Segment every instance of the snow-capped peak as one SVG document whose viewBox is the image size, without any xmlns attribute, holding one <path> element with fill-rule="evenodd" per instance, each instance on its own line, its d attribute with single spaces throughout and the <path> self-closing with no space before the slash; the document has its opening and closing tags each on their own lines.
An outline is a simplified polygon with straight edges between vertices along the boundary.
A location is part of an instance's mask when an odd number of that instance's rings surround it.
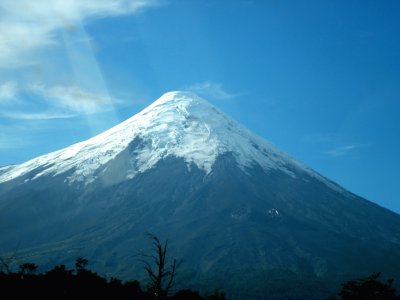
<svg viewBox="0 0 400 300">
<path fill-rule="evenodd" d="M 29 180 L 45 175 L 58 175 L 69 171 L 67 182 L 80 182 L 86 184 L 94 181 L 101 173 L 107 171 L 106 165 L 129 146 L 135 139 L 141 140 L 139 144 L 130 155 L 129 162 L 125 170 L 120 170 L 126 180 L 132 178 L 137 174 L 153 167 L 162 159 L 169 156 L 183 158 L 189 166 L 193 164 L 207 173 L 211 172 L 214 163 L 219 155 L 229 152 L 235 157 L 239 167 L 243 169 L 258 164 L 265 169 L 279 169 L 294 177 L 293 167 L 300 168 L 314 176 L 319 175 L 286 155 L 275 147 L 251 132 L 227 116 L 205 100 L 192 93 L 175 91 L 166 93 L 144 110 L 118 125 L 90 139 L 73 145 L 61 150 L 38 157 L 20 165 L 7 167 L 0 169 L 0 182 L 9 181 L 19 176 L 29 174 Z"/>
</svg>

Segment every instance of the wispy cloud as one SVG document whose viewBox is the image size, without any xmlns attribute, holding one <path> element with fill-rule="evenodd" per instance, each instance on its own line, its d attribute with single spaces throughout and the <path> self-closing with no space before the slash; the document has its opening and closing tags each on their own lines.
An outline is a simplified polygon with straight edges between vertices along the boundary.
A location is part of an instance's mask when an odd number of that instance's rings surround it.
<svg viewBox="0 0 400 300">
<path fill-rule="evenodd" d="M 349 144 L 351 145 L 346 145 L 335 147 L 331 149 L 324 152 L 326 154 L 333 157 L 345 156 L 348 155 L 355 150 L 360 148 L 364 146 L 363 145 Z"/>
<path fill-rule="evenodd" d="M 206 97 L 211 97 L 215 99 L 218 99 L 225 100 L 234 98 L 238 96 L 237 94 L 234 94 L 227 91 L 223 88 L 222 84 L 208 81 L 206 81 L 201 83 L 197 83 L 184 87 L 185 90 L 193 92 Z"/>
<path fill-rule="evenodd" d="M 7 112 L 4 112 L 0 113 L 0 115 L 9 119 L 24 120 L 36 121 L 37 120 L 48 120 L 61 119 L 65 119 L 72 118 L 77 116 L 76 114 L 64 113 L 54 111 L 38 112 L 40 113 L 34 112 L 16 112 L 11 111 Z"/>
<path fill-rule="evenodd" d="M 344 157 L 352 155 L 354 157 L 355 154 L 359 154 L 362 149 L 371 145 L 367 142 L 361 142 L 356 140 L 352 137 L 346 136 L 345 134 L 333 133 L 318 133 L 316 134 L 310 134 L 302 138 L 302 142 L 304 142 L 312 146 L 311 148 L 320 156 L 332 158 Z"/>
<path fill-rule="evenodd" d="M 90 114 L 100 112 L 106 110 L 115 105 L 123 102 L 121 100 L 100 94 L 97 94 L 84 90 L 77 86 L 61 86 L 47 87 L 39 85 L 31 86 L 31 91 L 39 95 L 49 102 L 51 105 L 60 107 L 68 111 L 80 114 Z"/>
<path fill-rule="evenodd" d="M 29 120 L 46 120 L 72 118 L 81 115 L 93 114 L 110 110 L 116 105 L 123 103 L 123 101 L 104 94 L 87 91 L 75 85 L 69 86 L 64 86 L 60 85 L 48 87 L 43 85 L 38 85 L 18 86 L 11 81 L 0 86 L 0 105 L 3 104 L 0 112 L 0 116 L 10 119 Z M 41 103 L 42 111 L 26 111 L 27 107 L 34 108 L 28 99 L 33 96 Z M 20 110 L 13 109 L 8 111 L 4 105 L 7 99 L 13 99 L 14 102 L 17 101 L 21 104 Z"/>
<path fill-rule="evenodd" d="M 2 84 L 0 84 L 0 103 L 6 101 L 13 100 L 18 92 L 18 88 L 16 83 L 12 81 L 9 81 Z"/>
<path fill-rule="evenodd" d="M 66 30 L 73 31 L 77 23 L 81 23 L 94 18 L 109 17 L 136 13 L 146 8 L 158 5 L 161 1 L 153 0 L 42 0 L 38 1 L 26 0 L 1 0 L 0 5 L 0 68 L 14 68 L 36 63 L 38 58 L 36 53 L 46 47 L 59 44 L 59 30 Z"/>
</svg>

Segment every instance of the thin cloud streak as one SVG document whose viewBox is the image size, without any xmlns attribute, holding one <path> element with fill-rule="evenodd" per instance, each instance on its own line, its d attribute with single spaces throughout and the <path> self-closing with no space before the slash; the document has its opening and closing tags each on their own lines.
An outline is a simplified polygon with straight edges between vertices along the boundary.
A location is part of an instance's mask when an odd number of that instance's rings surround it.
<svg viewBox="0 0 400 300">
<path fill-rule="evenodd" d="M 46 120 L 71 118 L 84 115 L 94 114 L 111 110 L 117 105 L 124 103 L 124 101 L 106 95 L 93 93 L 82 89 L 76 85 L 66 86 L 61 85 L 49 87 L 42 85 L 31 85 L 23 87 L 17 85 L 11 82 L 0 85 L 0 103 L 3 107 L 0 113 L 0 116 L 10 119 L 29 120 Z M 21 105 L 21 110 L 6 110 L 8 100 L 22 104 L 26 104 L 30 96 L 38 98 L 40 102 L 44 102 L 47 109 L 46 111 L 36 112 L 26 111 L 26 105 Z"/>
<path fill-rule="evenodd" d="M 63 119 L 67 119 L 77 117 L 77 115 L 75 114 L 65 114 L 57 112 L 44 112 L 36 113 L 14 112 L 6 112 L 0 114 L 1 116 L 9 119 L 33 121 L 46 120 Z"/>
<path fill-rule="evenodd" d="M 324 152 L 326 154 L 330 156 L 335 157 L 345 156 L 349 154 L 355 150 L 360 148 L 364 146 L 363 145 L 351 144 L 352 145 L 347 145 L 336 147 Z"/>
<path fill-rule="evenodd" d="M 311 144 L 318 154 L 327 157 L 331 158 L 342 157 L 348 156 L 354 154 L 358 150 L 370 146 L 370 143 L 366 142 L 358 142 L 353 140 L 353 138 L 344 135 L 338 134 L 326 133 L 322 134 L 320 133 L 318 134 L 311 134 L 303 137 L 302 141 L 308 144 Z"/>
<path fill-rule="evenodd" d="M 39 95 L 51 105 L 60 107 L 69 111 L 80 114 L 91 114 L 96 113 L 110 109 L 115 105 L 123 103 L 123 101 L 104 95 L 97 94 L 86 91 L 77 86 L 61 86 L 47 87 L 39 85 L 31 86 L 31 91 Z"/>
</svg>

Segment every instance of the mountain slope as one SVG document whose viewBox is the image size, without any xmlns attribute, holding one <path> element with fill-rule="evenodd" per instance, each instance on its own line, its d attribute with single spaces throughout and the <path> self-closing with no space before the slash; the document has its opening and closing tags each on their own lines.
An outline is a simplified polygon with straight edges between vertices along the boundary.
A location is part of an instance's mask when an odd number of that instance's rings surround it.
<svg viewBox="0 0 400 300">
<path fill-rule="evenodd" d="M 291 276 L 305 287 L 311 282 L 322 282 L 321 287 L 328 282 L 328 278 L 362 275 L 381 270 L 392 276 L 400 276 L 400 216 L 348 192 L 250 132 L 204 100 L 190 93 L 172 92 L 166 94 L 143 111 L 113 128 L 91 139 L 40 157 L 23 164 L 0 169 L 0 249 L 4 254 L 18 249 L 20 257 L 27 255 L 34 261 L 51 264 L 73 261 L 78 256 L 86 256 L 98 271 L 114 276 L 129 278 L 138 273 L 142 266 L 135 255 L 136 251 L 147 248 L 146 232 L 151 232 L 163 238 L 169 238 L 174 246 L 172 252 L 184 260 L 184 274 L 209 286 L 209 281 L 236 291 L 248 298 L 262 299 L 263 292 L 251 293 L 267 286 L 263 281 L 274 274 Z M 306 299 L 322 297 L 317 292 L 305 289 L 296 293 Z"/>
</svg>

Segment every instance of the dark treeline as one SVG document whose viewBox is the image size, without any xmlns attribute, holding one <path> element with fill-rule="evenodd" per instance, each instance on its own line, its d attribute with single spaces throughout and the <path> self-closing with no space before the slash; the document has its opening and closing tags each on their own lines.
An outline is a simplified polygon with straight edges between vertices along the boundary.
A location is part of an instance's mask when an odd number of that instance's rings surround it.
<svg viewBox="0 0 400 300">
<path fill-rule="evenodd" d="M 176 259 L 168 255 L 169 249 L 168 241 L 162 242 L 154 235 L 148 234 L 152 247 L 150 251 L 141 255 L 147 277 L 147 286 L 143 290 L 138 280 L 124 282 L 117 278 L 106 279 L 97 273 L 87 269 L 88 260 L 84 258 L 77 258 L 74 269 L 67 269 L 65 265 L 58 265 L 44 273 L 37 273 L 38 267 L 33 263 L 22 263 L 16 273 L 12 271 L 7 261 L 0 257 L 0 291 L 5 295 L 11 295 L 15 299 L 31 298 L 60 299 L 79 299 L 83 297 L 93 299 L 99 298 L 104 299 L 161 300 L 225 300 L 225 295 L 217 291 L 210 295 L 203 296 L 197 291 L 183 289 L 176 292 L 171 292 L 175 282 L 176 271 L 179 265 Z"/>
<path fill-rule="evenodd" d="M 20 265 L 18 271 L 14 272 L 7 270 L 0 271 L 0 290 L 3 295 L 12 295 L 12 299 L 29 298 L 34 299 L 38 298 L 47 299 L 79 299 L 82 297 L 93 299 L 98 297 L 103 299 L 163 300 L 167 299 L 174 300 L 224 300 L 226 296 L 222 293 L 217 291 L 210 295 L 202 295 L 197 291 L 186 289 L 182 289 L 169 295 L 154 293 L 154 289 L 148 286 L 143 290 L 140 284 L 137 280 L 123 282 L 116 278 L 107 279 L 92 271 L 86 268 L 88 261 L 82 258 L 78 258 L 75 263 L 75 269 L 67 269 L 65 265 L 59 265 L 44 273 L 37 273 L 37 266 L 32 263 L 25 263 Z M 338 294 L 340 300 L 400 300 L 393 285 L 393 280 L 382 281 L 379 279 L 380 273 L 375 273 L 368 277 L 351 280 L 343 284 L 341 290 Z M 337 300 L 336 296 L 328 299 L 331 300 Z M 279 299 L 287 299 L 284 297 L 279 297 Z"/>
<path fill-rule="evenodd" d="M 154 294 L 151 289 L 142 289 L 140 283 L 136 280 L 124 282 L 116 278 L 107 279 L 92 271 L 86 268 L 87 260 L 82 258 L 77 258 L 75 265 L 75 269 L 67 269 L 65 265 L 59 265 L 44 273 L 37 273 L 37 266 L 32 263 L 25 263 L 20 265 L 18 271 L 14 272 L 4 270 L 0 272 L 0 290 L 3 295 L 12 295 L 12 299 L 29 299 L 43 298 L 62 299 L 79 299 L 82 297 L 93 299 L 99 298 L 120 299 L 134 299 L 147 300 L 160 299 L 159 295 Z M 168 297 L 168 299 L 177 300 L 221 300 L 225 299 L 224 294 L 217 292 L 211 295 L 202 296 L 196 291 L 186 289 L 177 291 Z M 167 295 L 162 295 L 163 299 L 167 299 Z"/>
<path fill-rule="evenodd" d="M 225 300 L 225 294 L 217 291 L 210 295 L 201 295 L 198 291 L 183 289 L 177 291 L 173 289 L 179 264 L 176 259 L 172 258 L 168 255 L 168 241 L 162 242 L 155 236 L 148 234 L 153 248 L 147 253 L 142 254 L 145 272 L 147 276 L 147 281 L 144 289 L 137 280 L 123 281 L 117 278 L 106 278 L 87 268 L 88 260 L 81 258 L 76 259 L 74 269 L 69 269 L 64 265 L 58 265 L 46 272 L 42 273 L 37 272 L 38 266 L 33 263 L 22 263 L 17 271 L 11 270 L 9 263 L 0 256 L 0 287 L 1 295 L 11 295 L 13 299 L 41 299 L 79 299 L 83 297 L 93 299 L 97 297 L 104 299 L 161 300 Z M 400 300 L 395 288 L 393 280 L 382 280 L 379 273 L 375 273 L 368 277 L 351 280 L 342 284 L 342 290 L 337 294 L 340 300 Z M 296 296 L 296 287 L 290 286 L 287 274 L 280 279 L 281 292 L 286 290 L 288 293 L 277 295 L 265 293 L 254 299 L 303 299 Z M 318 289 L 310 286 L 312 299 L 318 294 Z M 276 289 L 278 284 L 274 283 L 272 287 Z M 270 286 L 267 282 L 264 277 L 264 284 Z M 330 300 L 338 300 L 335 296 Z M 239 297 L 245 299 L 249 297 Z"/>
<path fill-rule="evenodd" d="M 400 296 L 396 292 L 393 279 L 381 280 L 380 277 L 382 273 L 378 272 L 366 277 L 351 280 L 346 282 L 342 284 L 342 288 L 338 295 L 340 300 L 400 300 Z M 337 300 L 336 296 L 327 300 Z"/>
</svg>

